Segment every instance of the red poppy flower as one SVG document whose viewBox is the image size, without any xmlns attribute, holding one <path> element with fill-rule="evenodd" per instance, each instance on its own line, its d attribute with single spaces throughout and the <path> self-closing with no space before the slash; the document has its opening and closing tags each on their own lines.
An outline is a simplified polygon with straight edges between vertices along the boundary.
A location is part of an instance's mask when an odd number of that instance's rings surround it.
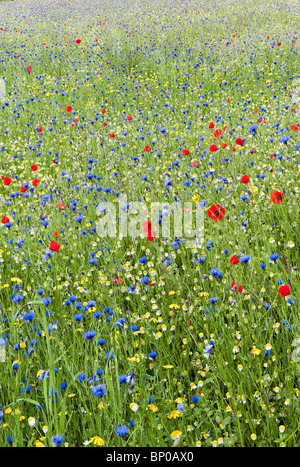
<svg viewBox="0 0 300 467">
<path fill-rule="evenodd" d="M 297 125 L 293 124 L 292 123 L 291 128 L 292 130 L 297 131 L 299 128 Z"/>
<path fill-rule="evenodd" d="M 235 142 L 236 142 L 237 145 L 242 146 L 244 143 L 243 139 L 239 138 L 237 138 Z"/>
<path fill-rule="evenodd" d="M 277 204 L 281 204 L 283 202 L 284 198 L 284 193 L 278 192 L 280 191 L 275 190 L 271 195 L 271 199 L 272 203 Z"/>
<path fill-rule="evenodd" d="M 242 179 L 241 177 L 241 182 L 244 183 L 244 184 L 249 182 L 249 176 L 247 175 L 243 175 Z"/>
<path fill-rule="evenodd" d="M 105 122 L 104 121 L 103 126 L 107 126 L 107 123 Z"/>
<path fill-rule="evenodd" d="M 35 164 L 34 163 L 31 167 L 32 172 L 33 171 L 37 171 L 38 170 L 38 166 Z"/>
<path fill-rule="evenodd" d="M 112 132 L 109 136 L 111 137 L 109 138 L 115 138 L 115 134 L 113 133 Z"/>
<path fill-rule="evenodd" d="M 218 221 L 222 220 L 225 214 L 225 209 L 218 204 L 216 205 L 214 205 L 209 208 L 208 207 L 207 213 L 212 220 Z"/>
<path fill-rule="evenodd" d="M 23 193 L 27 191 L 27 188 L 23 186 L 20 188 L 20 192 Z"/>
<path fill-rule="evenodd" d="M 235 265 L 239 263 L 239 259 L 235 256 L 233 256 L 232 258 L 231 256 L 230 263 L 230 264 Z"/>
<path fill-rule="evenodd" d="M 58 236 L 58 232 L 56 231 L 52 234 L 57 238 Z"/>
<path fill-rule="evenodd" d="M 105 114 L 106 112 L 106 110 L 104 109 L 102 109 L 102 114 Z"/>
<path fill-rule="evenodd" d="M 221 147 L 224 148 L 228 147 L 227 146 L 227 143 L 223 142 L 225 143 L 222 143 Z"/>
<path fill-rule="evenodd" d="M 191 164 L 194 168 L 197 164 L 197 160 L 195 159 L 191 161 Z"/>
<path fill-rule="evenodd" d="M 62 210 L 66 208 L 66 206 L 61 202 L 60 202 L 55 206 L 60 210 Z"/>
<path fill-rule="evenodd" d="M 278 290 L 278 293 L 282 296 L 280 297 L 284 297 L 290 295 L 290 294 L 292 290 L 289 286 L 290 285 L 283 285 L 285 286 L 280 286 Z"/>
<path fill-rule="evenodd" d="M 156 237 L 156 232 L 154 231 L 149 231 L 147 236 L 147 240 L 149 241 L 153 241 Z"/>
<path fill-rule="evenodd" d="M 131 116 L 127 116 L 126 118 L 128 121 L 132 121 L 132 117 Z"/>
<path fill-rule="evenodd" d="M 3 180 L 5 186 L 6 186 L 10 185 L 11 181 L 12 181 L 10 177 L 4 177 Z"/>
<path fill-rule="evenodd" d="M 9 218 L 6 216 L 4 216 L 1 221 L 2 224 L 8 223 L 9 222 Z"/>
<path fill-rule="evenodd" d="M 60 246 L 57 242 L 53 241 L 51 241 L 50 246 L 49 245 L 50 250 L 55 252 L 59 252 Z"/>
<path fill-rule="evenodd" d="M 117 285 L 122 283 L 124 282 L 122 278 L 116 277 L 112 279 L 112 281 L 113 285 Z"/>
<path fill-rule="evenodd" d="M 152 227 L 152 225 L 150 221 L 143 221 L 145 222 L 141 223 L 141 227 L 143 228 L 143 232 L 146 233 L 150 231 L 151 231 Z"/>
<path fill-rule="evenodd" d="M 148 152 L 151 151 L 151 147 L 147 145 L 144 147 L 144 151 Z"/>
<path fill-rule="evenodd" d="M 32 70 L 32 68 L 30 65 L 27 69 L 28 74 L 30 74 Z"/>
<path fill-rule="evenodd" d="M 33 187 L 34 186 L 37 186 L 40 182 L 38 179 L 34 179 L 32 182 Z"/>
<path fill-rule="evenodd" d="M 234 291 L 237 291 L 242 292 L 243 290 L 242 286 L 234 282 L 233 283 L 232 281 L 231 286 Z"/>
<path fill-rule="evenodd" d="M 208 127 L 209 129 L 214 128 L 214 123 L 212 122 L 210 122 Z"/>
<path fill-rule="evenodd" d="M 185 156 L 189 155 L 189 150 L 185 149 L 183 150 L 182 151 L 182 155 Z"/>
<path fill-rule="evenodd" d="M 80 44 L 81 42 L 80 38 L 79 40 L 78 38 L 75 42 L 76 44 Z"/>
<path fill-rule="evenodd" d="M 69 112 L 67 113 L 71 112 L 72 108 L 72 106 L 70 105 L 66 107 L 66 112 Z"/>
<path fill-rule="evenodd" d="M 214 137 L 221 137 L 222 136 L 222 132 L 221 129 L 216 129 L 213 134 L 214 134 Z"/>
<path fill-rule="evenodd" d="M 40 126 L 38 126 L 37 131 L 38 133 L 42 132 L 42 127 Z"/>
<path fill-rule="evenodd" d="M 218 151 L 217 150 L 217 146 L 214 144 L 210 146 L 209 150 L 212 152 Z"/>
</svg>

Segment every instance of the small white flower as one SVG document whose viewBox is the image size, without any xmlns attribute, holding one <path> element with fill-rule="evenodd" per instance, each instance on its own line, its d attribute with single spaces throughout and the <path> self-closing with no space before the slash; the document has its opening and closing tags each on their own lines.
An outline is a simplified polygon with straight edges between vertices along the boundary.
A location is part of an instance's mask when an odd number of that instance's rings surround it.
<svg viewBox="0 0 300 467">
<path fill-rule="evenodd" d="M 137 412 L 138 408 L 139 408 L 138 404 L 134 403 L 132 403 L 130 404 L 130 408 L 133 412 Z"/>
<path fill-rule="evenodd" d="M 30 427 L 34 426 L 35 424 L 35 418 L 33 417 L 29 417 L 28 419 L 28 423 Z"/>
</svg>

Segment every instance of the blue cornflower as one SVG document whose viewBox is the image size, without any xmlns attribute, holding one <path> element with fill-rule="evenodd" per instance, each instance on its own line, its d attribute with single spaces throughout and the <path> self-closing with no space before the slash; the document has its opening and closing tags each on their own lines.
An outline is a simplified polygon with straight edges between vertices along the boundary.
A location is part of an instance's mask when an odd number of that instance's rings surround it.
<svg viewBox="0 0 300 467">
<path fill-rule="evenodd" d="M 126 425 L 121 425 L 123 426 L 118 426 L 115 430 L 115 432 L 118 436 L 123 437 L 125 437 L 127 435 L 128 431 L 128 429 Z"/>
<path fill-rule="evenodd" d="M 155 359 L 157 356 L 157 352 L 153 351 L 148 354 L 148 355 L 150 359 L 155 360 Z"/>
<path fill-rule="evenodd" d="M 145 264 L 148 260 L 149 259 L 145 256 L 144 256 L 140 258 L 139 259 L 139 263 L 141 264 Z"/>
<path fill-rule="evenodd" d="M 253 133 L 254 134 L 255 134 L 258 126 L 256 125 L 252 125 L 249 130 L 249 132 Z"/>
<path fill-rule="evenodd" d="M 280 137 L 279 141 L 282 143 L 286 143 L 285 144 L 289 141 L 289 137 L 287 135 L 283 135 L 285 136 Z"/>
<path fill-rule="evenodd" d="M 219 270 L 214 268 L 210 270 L 209 273 L 214 276 L 217 276 L 218 272 L 218 271 Z"/>
<path fill-rule="evenodd" d="M 106 394 L 106 390 L 104 386 L 105 385 L 100 384 L 96 386 L 92 386 L 91 389 L 95 397 L 102 397 Z"/>
<path fill-rule="evenodd" d="M 79 314 L 74 315 L 73 319 L 76 321 L 81 321 L 83 316 L 81 313 Z"/>
<path fill-rule="evenodd" d="M 28 312 L 30 313 L 25 313 L 23 317 L 24 321 L 29 321 L 31 322 L 34 318 L 35 314 L 32 312 Z"/>
<path fill-rule="evenodd" d="M 107 359 L 110 358 L 110 359 L 114 358 L 114 354 L 111 352 L 107 351 L 105 355 L 106 360 Z"/>
<path fill-rule="evenodd" d="M 86 379 L 86 374 L 84 373 L 82 373 L 78 375 L 78 379 L 80 383 L 84 380 Z"/>
<path fill-rule="evenodd" d="M 242 256 L 240 259 L 240 262 L 245 263 L 243 264 L 247 264 L 251 258 L 250 255 L 244 255 L 246 256 Z"/>
<path fill-rule="evenodd" d="M 216 303 L 219 299 L 218 297 L 213 297 L 209 300 L 210 302 L 210 304 L 212 304 Z"/>
<path fill-rule="evenodd" d="M 11 298 L 14 303 L 18 303 L 24 298 L 23 295 L 13 294 L 11 297 Z"/>
<path fill-rule="evenodd" d="M 213 241 L 209 240 L 206 245 L 206 249 L 209 250 L 214 247 Z"/>
<path fill-rule="evenodd" d="M 96 335 L 95 331 L 90 330 L 84 333 L 84 338 L 86 338 L 88 340 L 92 340 L 95 336 Z"/>
<path fill-rule="evenodd" d="M 61 444 L 65 442 L 64 436 L 63 436 L 56 435 L 51 438 L 52 443 L 54 443 L 56 447 L 60 446 Z"/>
</svg>

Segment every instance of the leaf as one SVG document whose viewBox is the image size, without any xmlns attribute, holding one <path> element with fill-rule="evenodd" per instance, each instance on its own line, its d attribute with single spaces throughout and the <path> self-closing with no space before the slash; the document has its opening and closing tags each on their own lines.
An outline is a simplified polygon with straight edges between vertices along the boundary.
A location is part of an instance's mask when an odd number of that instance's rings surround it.
<svg viewBox="0 0 300 467">
<path fill-rule="evenodd" d="M 19 399 L 12 403 L 12 404 L 20 401 L 24 402 L 23 401 L 34 404 L 34 405 L 39 406 L 40 404 L 36 401 L 35 401 L 32 399 L 24 398 L 26 399 Z"/>
<path fill-rule="evenodd" d="M 231 417 L 226 417 L 223 421 L 222 425 L 223 424 L 225 426 L 229 423 L 231 422 Z"/>
</svg>

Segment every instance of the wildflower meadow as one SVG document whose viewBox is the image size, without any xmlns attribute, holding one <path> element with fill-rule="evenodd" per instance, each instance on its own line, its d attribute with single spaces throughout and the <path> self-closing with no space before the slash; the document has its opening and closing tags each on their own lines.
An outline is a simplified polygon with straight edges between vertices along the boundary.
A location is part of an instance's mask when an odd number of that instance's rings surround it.
<svg viewBox="0 0 300 467">
<path fill-rule="evenodd" d="M 300 2 L 295 0 L 27 0 L 1 1 L 0 9 L 0 446 L 5 447 L 257 447 L 299 446 L 300 384 L 299 244 L 300 96 Z"/>
</svg>

